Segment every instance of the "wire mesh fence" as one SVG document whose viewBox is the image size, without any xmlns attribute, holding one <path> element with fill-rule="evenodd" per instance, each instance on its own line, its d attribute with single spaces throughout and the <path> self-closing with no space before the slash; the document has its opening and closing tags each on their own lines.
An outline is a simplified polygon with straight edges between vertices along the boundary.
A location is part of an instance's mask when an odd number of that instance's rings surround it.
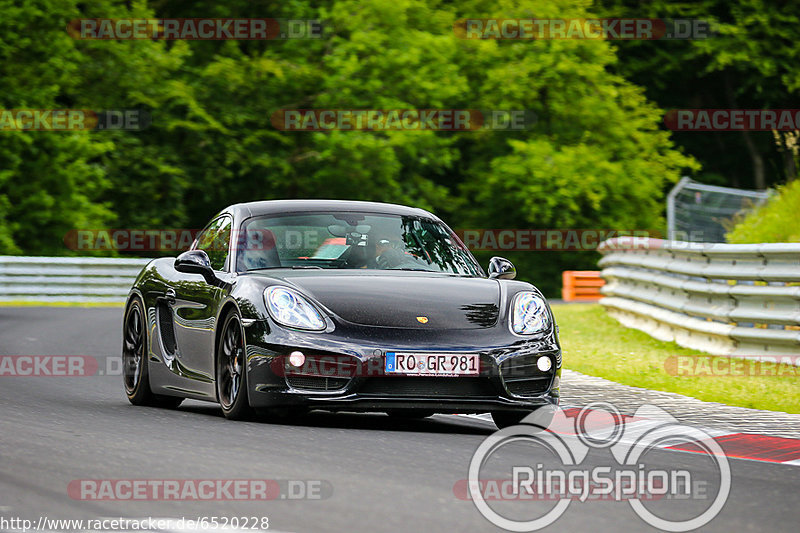
<svg viewBox="0 0 800 533">
<path fill-rule="evenodd" d="M 684 176 L 668 195 L 667 211 L 668 239 L 691 242 L 725 242 L 725 234 L 732 229 L 733 222 L 736 217 L 758 206 L 770 196 L 771 191 L 758 191 L 706 185 Z"/>
</svg>

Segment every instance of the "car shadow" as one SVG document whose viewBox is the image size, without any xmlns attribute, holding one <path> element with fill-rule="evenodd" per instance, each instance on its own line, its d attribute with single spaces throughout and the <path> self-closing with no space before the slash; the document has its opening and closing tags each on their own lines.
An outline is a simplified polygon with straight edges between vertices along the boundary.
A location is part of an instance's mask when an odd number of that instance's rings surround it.
<svg viewBox="0 0 800 533">
<path fill-rule="evenodd" d="M 347 429 L 376 430 L 385 431 L 479 435 L 488 435 L 497 430 L 491 421 L 470 417 L 451 415 L 436 415 L 422 419 L 406 419 L 394 417 L 381 413 L 366 413 L 313 411 L 305 415 L 292 418 L 275 417 L 258 415 L 251 422 L 272 426 L 307 427 Z M 176 411 L 186 412 L 218 418 L 223 418 L 222 410 L 217 406 L 191 403 L 180 406 Z"/>
</svg>

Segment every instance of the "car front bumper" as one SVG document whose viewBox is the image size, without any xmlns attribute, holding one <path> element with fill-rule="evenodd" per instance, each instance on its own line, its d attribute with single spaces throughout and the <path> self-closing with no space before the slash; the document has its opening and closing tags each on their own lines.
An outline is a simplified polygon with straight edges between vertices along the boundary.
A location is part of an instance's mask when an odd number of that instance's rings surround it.
<svg viewBox="0 0 800 533">
<path fill-rule="evenodd" d="M 431 333 L 410 339 L 407 333 L 387 329 L 365 328 L 332 336 L 292 331 L 276 327 L 267 321 L 259 321 L 246 328 L 247 354 L 247 372 L 249 403 L 258 408 L 301 406 L 313 409 L 349 411 L 385 411 L 393 409 L 416 409 L 449 413 L 476 413 L 505 410 L 520 411 L 558 403 L 561 368 L 561 351 L 555 332 L 533 339 L 525 339 L 500 332 L 482 330 L 442 334 Z M 451 377 L 390 375 L 383 373 L 386 351 L 403 351 L 425 353 L 478 353 L 480 360 L 480 375 Z M 312 375 L 286 375 L 284 361 L 293 350 L 336 362 L 347 361 L 348 372 L 319 373 Z M 536 369 L 535 362 L 541 355 L 551 358 L 552 366 L 546 373 Z"/>
</svg>

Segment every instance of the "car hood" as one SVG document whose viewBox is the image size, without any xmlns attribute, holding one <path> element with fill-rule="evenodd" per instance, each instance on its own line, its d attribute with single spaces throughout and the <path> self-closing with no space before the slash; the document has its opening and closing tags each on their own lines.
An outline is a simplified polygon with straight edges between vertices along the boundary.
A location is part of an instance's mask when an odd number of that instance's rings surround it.
<svg viewBox="0 0 800 533">
<path fill-rule="evenodd" d="M 296 287 L 342 319 L 352 323 L 368 326 L 417 329 L 469 329 L 493 327 L 497 323 L 500 301 L 500 284 L 494 280 L 412 272 L 375 274 L 334 272 L 322 274 L 309 272 L 293 271 L 280 276 L 283 281 Z"/>
</svg>

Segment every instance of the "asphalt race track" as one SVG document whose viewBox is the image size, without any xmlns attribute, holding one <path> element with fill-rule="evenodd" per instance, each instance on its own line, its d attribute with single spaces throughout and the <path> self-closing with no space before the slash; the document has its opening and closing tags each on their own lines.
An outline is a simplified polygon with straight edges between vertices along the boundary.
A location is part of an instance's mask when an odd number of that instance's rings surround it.
<svg viewBox="0 0 800 533">
<path fill-rule="evenodd" d="M 34 377 L 0 376 L 0 516 L 30 518 L 36 523 L 39 518 L 144 517 L 268 517 L 271 531 L 452 532 L 497 530 L 469 502 L 454 495 L 455 483 L 466 478 L 470 458 L 482 440 L 495 430 L 490 422 L 475 418 L 444 415 L 418 421 L 400 421 L 381 414 L 331 414 L 316 412 L 295 423 L 226 421 L 215 405 L 187 401 L 176 411 L 131 406 L 125 398 L 120 375 L 99 375 L 88 377 Z M 86 355 L 102 358 L 120 356 L 122 308 L 0 307 L 0 355 Z M 320 499 L 276 499 L 269 501 L 84 501 L 67 491 L 73 479 L 253 479 L 314 480 L 326 487 Z M 706 531 L 797 531 L 800 520 L 800 467 L 731 459 L 732 482 L 730 496 L 721 513 L 702 530 Z M 627 502 L 575 501 L 549 530 L 605 532 L 655 530 L 634 514 Z M 714 477 L 713 464 L 706 455 L 656 449 L 646 457 L 649 464 L 685 469 L 695 475 Z M 550 453 L 522 446 L 504 451 L 526 465 L 554 461 Z M 605 466 L 611 460 L 603 450 L 592 450 L 583 466 Z M 689 510 L 698 502 L 685 502 L 682 509 Z"/>
</svg>

